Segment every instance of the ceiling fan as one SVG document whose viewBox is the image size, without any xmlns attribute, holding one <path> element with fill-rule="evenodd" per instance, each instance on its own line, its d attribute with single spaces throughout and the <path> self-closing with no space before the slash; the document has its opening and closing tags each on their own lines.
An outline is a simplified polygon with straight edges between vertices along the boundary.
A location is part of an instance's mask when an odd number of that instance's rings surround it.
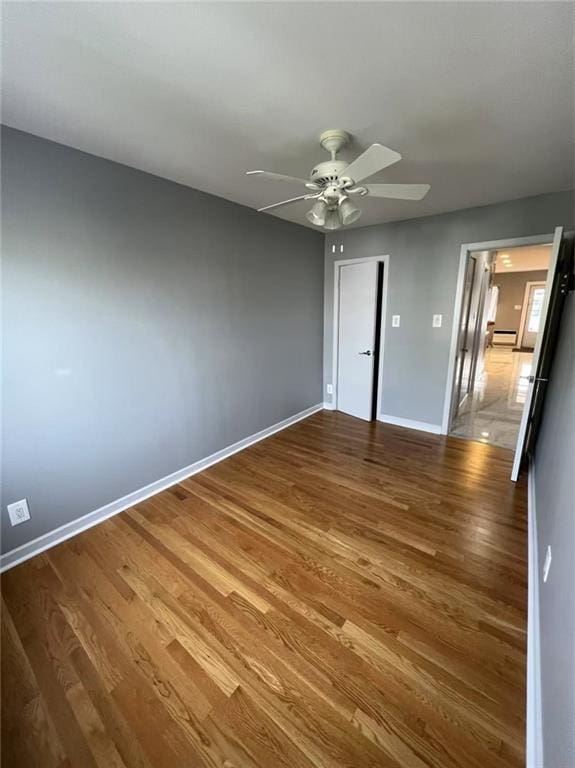
<svg viewBox="0 0 575 768">
<path fill-rule="evenodd" d="M 376 142 L 350 163 L 337 159 L 337 153 L 349 140 L 349 134 L 342 130 L 332 129 L 322 133 L 319 138 L 320 145 L 331 154 L 331 160 L 320 163 L 314 167 L 308 180 L 260 170 L 247 171 L 247 175 L 258 175 L 281 181 L 304 184 L 311 192 L 260 208 L 257 211 L 266 211 L 292 204 L 301 200 L 315 200 L 313 206 L 306 214 L 306 218 L 314 225 L 331 231 L 353 223 L 361 217 L 361 211 L 352 200 L 353 195 L 406 200 L 421 200 L 431 188 L 429 184 L 379 184 L 361 185 L 363 181 L 389 166 L 401 160 L 401 154 Z"/>
</svg>

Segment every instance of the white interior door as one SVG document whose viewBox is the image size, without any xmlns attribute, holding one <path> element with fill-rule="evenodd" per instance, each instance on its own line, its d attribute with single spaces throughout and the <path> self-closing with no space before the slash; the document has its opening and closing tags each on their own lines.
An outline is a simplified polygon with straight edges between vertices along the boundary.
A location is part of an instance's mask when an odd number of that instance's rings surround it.
<svg viewBox="0 0 575 768">
<path fill-rule="evenodd" d="M 340 266 L 339 285 L 338 358 L 337 379 L 337 409 L 353 416 L 368 420 L 372 420 L 375 353 L 378 281 L 378 262 L 364 262 Z"/>
<path fill-rule="evenodd" d="M 528 425 L 532 407 L 536 373 L 538 369 L 542 343 L 546 328 L 546 323 L 549 306 L 549 299 L 558 266 L 558 258 L 563 235 L 563 227 L 557 227 L 555 231 L 550 257 L 546 282 L 541 305 L 538 311 L 538 326 L 540 330 L 536 337 L 531 370 L 535 373 L 529 379 L 525 402 L 520 423 L 511 477 L 513 481 L 517 480 L 525 451 Z M 527 327 L 527 320 L 524 326 Z"/>
</svg>

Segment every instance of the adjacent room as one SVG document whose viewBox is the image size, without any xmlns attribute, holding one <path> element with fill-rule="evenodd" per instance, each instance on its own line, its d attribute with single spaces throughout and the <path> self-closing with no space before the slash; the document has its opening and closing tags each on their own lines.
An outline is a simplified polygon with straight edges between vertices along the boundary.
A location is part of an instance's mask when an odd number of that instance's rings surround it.
<svg viewBox="0 0 575 768">
<path fill-rule="evenodd" d="M 5 2 L 2 6 L 1 217 L 2 294 L 1 487 L 1 763 L 11 768 L 575 768 L 575 358 L 575 104 L 574 5 L 567 2 L 99 2 Z"/>
<path fill-rule="evenodd" d="M 459 346 L 456 359 L 457 373 L 453 396 L 453 414 L 450 434 L 515 449 L 526 404 L 536 345 L 541 327 L 541 315 L 546 295 L 550 289 L 546 281 L 553 278 L 548 269 L 552 251 L 552 244 L 503 247 L 497 250 L 470 253 L 462 278 L 465 282 Z"/>
</svg>

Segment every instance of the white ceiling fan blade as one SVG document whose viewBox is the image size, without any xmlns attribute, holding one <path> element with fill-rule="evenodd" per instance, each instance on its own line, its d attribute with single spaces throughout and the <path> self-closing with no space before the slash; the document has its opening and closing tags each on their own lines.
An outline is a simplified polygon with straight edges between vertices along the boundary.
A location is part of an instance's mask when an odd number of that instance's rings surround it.
<svg viewBox="0 0 575 768">
<path fill-rule="evenodd" d="M 402 156 L 397 152 L 380 144 L 374 143 L 357 158 L 342 172 L 341 176 L 351 178 L 356 184 L 391 165 L 401 160 Z"/>
<path fill-rule="evenodd" d="M 423 199 L 430 189 L 430 185 L 426 184 L 373 184 L 364 186 L 369 196 L 387 198 L 406 200 L 419 200 Z"/>
<path fill-rule="evenodd" d="M 319 187 L 308 180 L 298 178 L 282 174 L 275 173 L 262 170 L 254 170 L 252 171 L 247 171 L 245 175 L 258 175 L 272 180 L 288 182 L 302 184 L 311 187 L 320 189 Z"/>
<path fill-rule="evenodd" d="M 283 206 L 288 205 L 301 200 L 314 199 L 320 195 L 303 195 L 297 197 L 286 200 L 276 203 L 265 206 L 256 210 L 260 212 Z"/>
</svg>

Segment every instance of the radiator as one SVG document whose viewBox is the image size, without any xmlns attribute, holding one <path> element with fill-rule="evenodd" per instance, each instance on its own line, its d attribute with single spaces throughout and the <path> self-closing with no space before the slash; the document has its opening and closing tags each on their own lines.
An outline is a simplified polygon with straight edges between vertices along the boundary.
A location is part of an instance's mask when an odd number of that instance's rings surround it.
<svg viewBox="0 0 575 768">
<path fill-rule="evenodd" d="M 495 330 L 493 336 L 493 345 L 516 346 L 517 336 L 517 332 L 512 330 Z"/>
</svg>

